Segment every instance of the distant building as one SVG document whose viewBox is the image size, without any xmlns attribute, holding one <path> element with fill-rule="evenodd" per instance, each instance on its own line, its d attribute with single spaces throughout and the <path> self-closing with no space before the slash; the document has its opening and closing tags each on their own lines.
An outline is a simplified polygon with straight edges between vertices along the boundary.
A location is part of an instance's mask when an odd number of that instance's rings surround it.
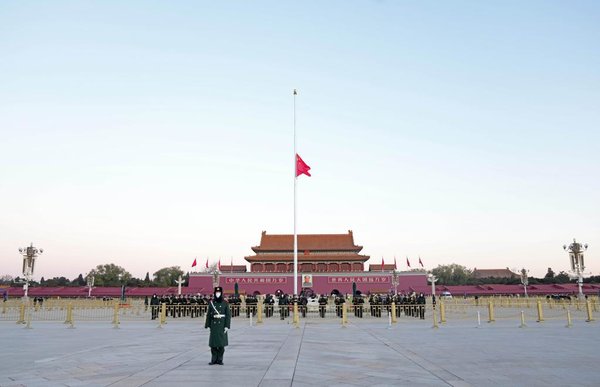
<svg viewBox="0 0 600 387">
<path fill-rule="evenodd" d="M 383 268 L 381 264 L 369 264 L 369 268 L 368 271 L 371 272 L 383 271 L 387 271 L 387 272 L 395 270 L 396 268 L 394 264 L 385 264 L 384 263 Z"/>
<path fill-rule="evenodd" d="M 505 269 L 479 269 L 475 268 L 472 273 L 473 278 L 477 279 L 488 278 L 504 278 L 509 279 L 516 278 L 520 275 L 513 272 L 507 268 Z"/>
<path fill-rule="evenodd" d="M 247 269 L 246 265 L 223 265 L 223 263 L 220 267 L 220 271 L 223 273 L 246 273 Z"/>
</svg>

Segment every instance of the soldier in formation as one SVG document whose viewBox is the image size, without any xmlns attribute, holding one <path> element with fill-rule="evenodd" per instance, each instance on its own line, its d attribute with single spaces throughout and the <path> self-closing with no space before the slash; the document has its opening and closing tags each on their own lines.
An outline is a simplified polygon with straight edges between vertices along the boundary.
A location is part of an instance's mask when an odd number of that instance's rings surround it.
<svg viewBox="0 0 600 387">
<path fill-rule="evenodd" d="M 270 294 L 267 294 L 264 302 L 265 306 L 265 317 L 268 318 L 273 316 L 274 307 L 275 301 L 274 297 Z"/>
<path fill-rule="evenodd" d="M 328 303 L 328 299 L 325 295 L 321 295 L 318 300 L 319 308 L 319 314 L 321 318 L 325 318 L 327 305 Z"/>
</svg>

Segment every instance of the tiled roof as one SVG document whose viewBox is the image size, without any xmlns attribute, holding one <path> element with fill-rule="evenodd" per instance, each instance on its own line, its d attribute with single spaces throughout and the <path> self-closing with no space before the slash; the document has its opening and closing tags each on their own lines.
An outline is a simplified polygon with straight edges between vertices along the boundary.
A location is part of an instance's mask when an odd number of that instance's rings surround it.
<svg viewBox="0 0 600 387">
<path fill-rule="evenodd" d="M 382 265 L 380 264 L 369 264 L 369 271 L 382 271 Z M 383 267 L 383 271 L 390 271 L 396 269 L 395 265 L 393 264 L 384 264 Z"/>
<path fill-rule="evenodd" d="M 371 257 L 357 254 L 343 255 L 324 255 L 314 254 L 306 255 L 298 253 L 298 262 L 316 262 L 339 261 L 362 262 L 366 261 Z M 281 255 L 257 255 L 244 257 L 249 262 L 293 262 L 293 254 L 283 254 Z"/>
<path fill-rule="evenodd" d="M 353 235 L 351 230 L 346 234 L 302 234 L 298 235 L 298 251 L 302 252 L 311 250 L 328 251 L 354 251 L 359 252 L 363 247 L 354 244 Z M 259 246 L 251 247 L 254 252 L 264 251 L 293 251 L 293 234 L 268 234 L 264 230 L 261 236 L 261 241 Z"/>
<path fill-rule="evenodd" d="M 247 268 L 246 265 L 225 265 L 221 264 L 221 269 L 220 267 L 221 272 L 238 272 L 236 273 L 243 272 L 247 272 Z"/>
<path fill-rule="evenodd" d="M 492 277 L 499 278 L 509 278 L 518 276 L 519 275 L 513 272 L 508 269 L 474 269 L 472 274 L 474 278 L 488 278 Z"/>
</svg>

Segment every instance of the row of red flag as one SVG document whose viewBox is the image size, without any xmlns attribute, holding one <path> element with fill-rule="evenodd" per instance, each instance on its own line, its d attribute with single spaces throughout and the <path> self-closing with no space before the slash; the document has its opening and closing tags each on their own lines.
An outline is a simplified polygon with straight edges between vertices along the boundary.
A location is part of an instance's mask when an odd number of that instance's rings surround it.
<svg viewBox="0 0 600 387">
<path fill-rule="evenodd" d="M 192 267 L 196 267 L 197 265 L 197 259 L 195 258 L 191 266 Z M 205 268 L 207 269 L 209 268 L 209 264 L 208 257 L 205 264 Z M 221 261 L 219 258 L 218 265 L 218 269 L 221 270 Z M 233 263 L 231 260 L 231 265 L 232 267 Z"/>
<path fill-rule="evenodd" d="M 408 257 L 406 257 L 406 263 L 407 267 L 411 268 L 411 265 Z M 423 269 L 424 265 L 419 255 L 418 262 Z M 383 269 L 385 264 L 383 256 L 382 258 L 381 267 L 383 271 Z M 397 268 L 396 258 L 394 256 L 394 268 Z"/>
</svg>

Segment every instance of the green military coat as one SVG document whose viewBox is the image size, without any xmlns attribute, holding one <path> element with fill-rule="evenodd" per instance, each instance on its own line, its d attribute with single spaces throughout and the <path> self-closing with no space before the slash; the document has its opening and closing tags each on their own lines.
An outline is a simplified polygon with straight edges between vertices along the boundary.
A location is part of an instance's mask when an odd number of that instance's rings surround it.
<svg viewBox="0 0 600 387">
<path fill-rule="evenodd" d="M 208 308 L 206 317 L 205 328 L 210 328 L 209 347 L 224 347 L 228 345 L 228 334 L 224 333 L 225 328 L 230 328 L 231 318 L 231 314 L 229 306 L 226 301 L 218 302 L 213 301 L 208 303 Z M 221 315 L 224 316 L 220 318 L 216 315 Z"/>
</svg>

